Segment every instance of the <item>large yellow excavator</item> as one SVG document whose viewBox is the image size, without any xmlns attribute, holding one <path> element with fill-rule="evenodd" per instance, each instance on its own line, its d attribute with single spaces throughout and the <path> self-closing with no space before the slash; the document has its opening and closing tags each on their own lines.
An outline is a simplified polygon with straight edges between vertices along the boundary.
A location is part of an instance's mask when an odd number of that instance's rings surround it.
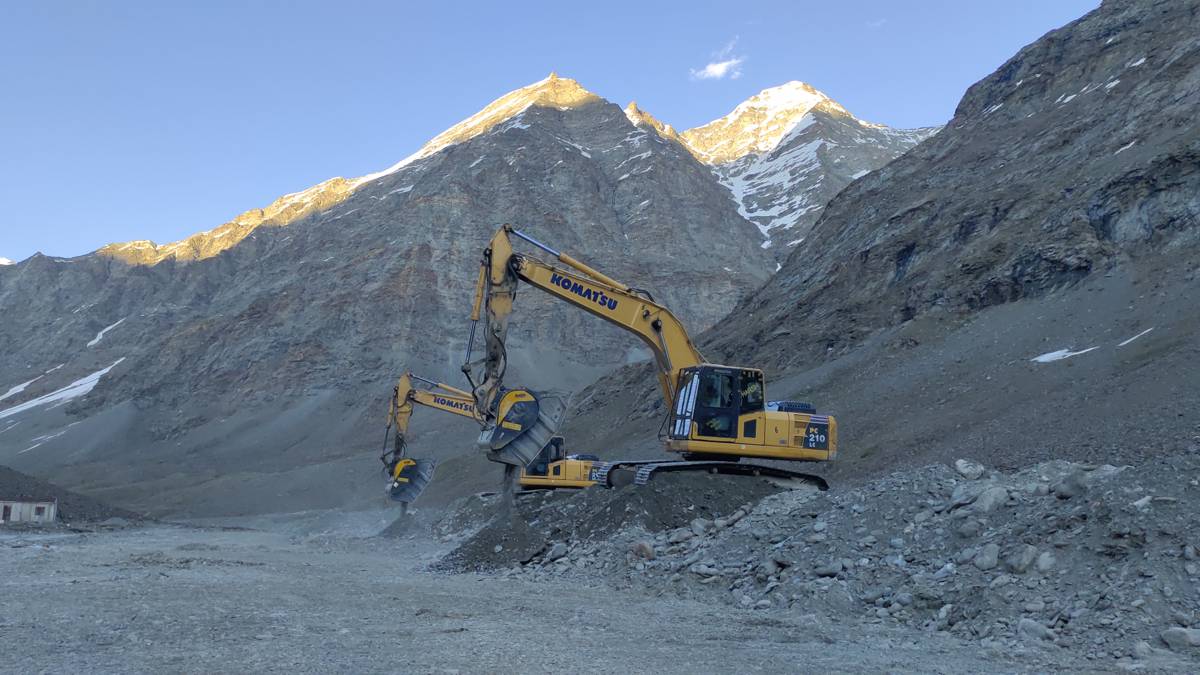
<svg viewBox="0 0 1200 675">
<path fill-rule="evenodd" d="M 637 335 L 652 351 L 661 391 L 669 411 L 662 437 L 667 451 L 681 455 L 683 461 L 658 460 L 601 462 L 594 466 L 589 478 L 603 485 L 614 485 L 613 471 L 633 472 L 632 481 L 643 485 L 657 472 L 692 470 L 802 478 L 827 489 L 825 482 L 817 476 L 740 462 L 743 458 L 795 461 L 830 461 L 837 453 L 837 422 L 832 416 L 818 414 L 811 405 L 792 401 L 767 401 L 763 372 L 758 368 L 710 364 L 698 351 L 681 322 L 646 290 L 626 285 L 568 255 L 555 250 L 506 224 L 496 232 L 482 258 L 471 316 L 471 333 L 463 370 L 471 384 L 476 414 L 483 427 L 479 442 L 493 460 L 515 467 L 525 466 L 534 456 L 529 445 L 499 442 L 512 431 L 506 429 L 505 414 L 515 405 L 540 403 L 535 393 L 502 388 L 506 363 L 505 340 L 519 282 L 523 282 Z M 486 354 L 479 365 L 471 362 L 471 350 L 479 320 L 483 319 Z M 514 250 L 514 237 L 529 243 L 554 259 L 560 266 Z M 544 423 L 556 425 L 563 415 L 558 410 Z"/>
<path fill-rule="evenodd" d="M 418 405 L 469 418 L 475 419 L 475 403 L 471 393 L 407 372 L 398 379 L 389 403 L 388 430 L 385 434 L 385 450 L 381 457 L 389 477 L 387 492 L 392 500 L 406 504 L 411 502 L 425 489 L 433 475 L 434 461 L 430 459 L 411 459 L 407 451 L 407 433 L 414 406 Z M 522 467 L 518 483 L 524 489 L 584 488 L 595 484 L 588 476 L 597 460 L 593 455 L 567 455 L 562 436 L 552 436 L 532 460 Z M 522 408 L 510 406 L 501 422 L 510 431 L 520 431 Z M 522 393 L 521 401 L 528 401 L 538 395 L 527 390 L 514 390 Z M 387 435 L 395 427 L 393 446 L 387 450 Z"/>
</svg>

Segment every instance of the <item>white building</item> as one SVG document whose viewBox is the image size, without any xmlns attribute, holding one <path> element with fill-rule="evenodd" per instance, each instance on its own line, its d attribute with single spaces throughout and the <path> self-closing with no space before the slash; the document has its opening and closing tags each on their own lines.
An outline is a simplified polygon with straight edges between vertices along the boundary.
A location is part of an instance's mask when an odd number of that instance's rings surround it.
<svg viewBox="0 0 1200 675">
<path fill-rule="evenodd" d="M 13 523 L 51 523 L 55 521 L 57 516 L 57 500 L 43 501 L 11 501 L 0 499 L 0 524 Z"/>
</svg>

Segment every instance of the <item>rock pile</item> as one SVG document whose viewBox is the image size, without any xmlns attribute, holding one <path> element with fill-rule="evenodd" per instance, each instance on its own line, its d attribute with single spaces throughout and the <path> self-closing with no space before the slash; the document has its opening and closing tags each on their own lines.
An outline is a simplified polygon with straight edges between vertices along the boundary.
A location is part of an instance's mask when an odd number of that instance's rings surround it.
<svg viewBox="0 0 1200 675">
<path fill-rule="evenodd" d="M 723 510 L 684 511 L 674 527 L 653 529 L 632 518 L 597 537 L 564 527 L 547 531 L 547 546 L 526 561 L 511 564 L 500 573 L 538 578 L 579 575 L 642 588 L 646 593 L 717 598 L 746 609 L 818 613 L 843 619 L 895 624 L 926 631 L 942 631 L 998 648 L 1066 647 L 1091 660 L 1137 666 L 1149 659 L 1200 659 L 1200 540 L 1200 516 L 1192 506 L 1200 499 L 1200 452 L 1195 450 L 1157 459 L 1135 467 L 1048 462 L 1011 474 L 991 472 L 975 461 L 903 471 L 854 489 L 824 493 L 802 490 L 779 491 Z M 633 498 L 609 491 L 614 502 Z"/>
</svg>

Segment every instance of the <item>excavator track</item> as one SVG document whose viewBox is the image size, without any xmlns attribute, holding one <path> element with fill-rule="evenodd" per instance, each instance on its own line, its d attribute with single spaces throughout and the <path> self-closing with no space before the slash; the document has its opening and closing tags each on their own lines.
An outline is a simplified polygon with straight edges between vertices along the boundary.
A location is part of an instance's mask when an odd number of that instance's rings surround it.
<svg viewBox="0 0 1200 675">
<path fill-rule="evenodd" d="M 592 467 L 589 478 L 599 485 L 607 487 L 617 487 L 625 483 L 616 478 L 622 471 L 633 471 L 632 484 L 642 486 L 649 484 L 656 474 L 672 472 L 697 471 L 729 475 L 763 476 L 767 477 L 802 481 L 815 486 L 822 491 L 828 490 L 829 486 L 825 479 L 817 475 L 787 470 L 765 465 L 730 461 L 703 461 L 634 460 L 630 461 L 599 462 Z"/>
</svg>

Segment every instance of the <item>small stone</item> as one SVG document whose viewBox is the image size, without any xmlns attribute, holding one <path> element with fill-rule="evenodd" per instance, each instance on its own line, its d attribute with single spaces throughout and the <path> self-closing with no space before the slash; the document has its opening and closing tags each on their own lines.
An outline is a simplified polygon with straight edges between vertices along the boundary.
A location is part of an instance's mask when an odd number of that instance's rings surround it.
<svg viewBox="0 0 1200 675">
<path fill-rule="evenodd" d="M 999 547 L 996 543 L 989 543 L 983 547 L 975 556 L 973 563 L 977 568 L 984 571 L 993 569 L 998 565 Z"/>
<path fill-rule="evenodd" d="M 568 549 L 567 545 L 562 542 L 556 542 L 545 556 L 545 560 L 550 562 L 555 561 L 566 556 Z"/>
<path fill-rule="evenodd" d="M 978 553 L 979 549 L 975 547 L 970 547 L 960 551 L 955 557 L 955 562 L 959 564 L 967 564 L 972 562 L 974 558 Z"/>
<path fill-rule="evenodd" d="M 952 506 L 964 506 L 975 501 L 982 491 L 987 488 L 987 483 L 975 482 L 959 483 L 952 492 L 950 500 Z"/>
<path fill-rule="evenodd" d="M 700 563 L 702 564 L 697 564 L 691 567 L 691 572 L 700 576 L 709 577 L 716 577 L 720 575 L 720 571 L 714 567 L 707 564 Z"/>
<path fill-rule="evenodd" d="M 1036 568 L 1039 572 L 1044 573 L 1049 572 L 1056 565 L 1056 558 L 1054 554 L 1048 550 L 1039 554 L 1036 560 Z"/>
<path fill-rule="evenodd" d="M 637 557 L 647 560 L 654 560 L 656 557 L 656 552 L 654 547 L 649 541 L 641 540 L 634 543 L 631 547 L 631 552 Z"/>
<path fill-rule="evenodd" d="M 981 492 L 972 505 L 973 510 L 980 513 L 987 513 L 993 511 L 1008 501 L 1008 492 L 1007 488 L 1000 486 L 994 486 L 988 488 Z"/>
<path fill-rule="evenodd" d="M 906 607 L 912 605 L 914 598 L 912 593 L 902 592 L 895 595 L 895 602 L 902 606 Z"/>
<path fill-rule="evenodd" d="M 694 533 L 689 529 L 680 529 L 671 533 L 667 540 L 671 544 L 676 544 L 684 542 L 694 537 Z"/>
<path fill-rule="evenodd" d="M 875 614 L 878 618 L 883 619 L 888 618 L 890 615 L 889 609 L 882 607 L 875 609 Z"/>
<path fill-rule="evenodd" d="M 766 609 L 772 606 L 771 600 L 765 599 L 761 599 L 754 604 L 754 609 Z"/>
<path fill-rule="evenodd" d="M 1045 609 L 1045 603 L 1040 600 L 1033 600 L 1024 604 L 1024 610 L 1033 613 L 1039 613 Z"/>
<path fill-rule="evenodd" d="M 1008 570 L 1015 573 L 1022 574 L 1026 572 L 1034 563 L 1038 556 L 1037 548 L 1031 545 L 1025 544 L 1018 547 L 1005 558 L 1005 565 Z"/>
<path fill-rule="evenodd" d="M 498 544 L 493 547 L 493 552 L 495 553 L 499 553 L 503 550 L 503 546 L 499 544 Z"/>
<path fill-rule="evenodd" d="M 862 513 L 866 510 L 861 504 L 857 504 L 852 505 L 851 510 L 855 513 Z"/>
<path fill-rule="evenodd" d="M 1039 622 L 1026 618 L 1021 618 L 1018 624 L 1018 634 L 1030 639 L 1041 640 L 1054 640 L 1056 636 L 1054 632 Z"/>
<path fill-rule="evenodd" d="M 979 520 L 973 519 L 968 519 L 956 529 L 956 533 L 960 538 L 971 539 L 977 537 L 982 530 L 982 524 Z"/>
<path fill-rule="evenodd" d="M 1087 490 L 1086 477 L 1082 471 L 1076 471 L 1066 477 L 1054 486 L 1052 490 L 1058 499 L 1068 499 L 1085 494 Z"/>
<path fill-rule="evenodd" d="M 888 594 L 888 590 L 884 587 L 873 587 L 865 590 L 862 597 L 865 602 L 873 603 L 881 599 Z"/>
<path fill-rule="evenodd" d="M 809 535 L 805 538 L 806 542 L 811 544 L 820 543 L 826 541 L 827 535 L 821 532 L 817 532 Z"/>
<path fill-rule="evenodd" d="M 1196 563 L 1192 562 L 1188 562 L 1184 564 L 1185 572 L 1190 576 L 1195 576 L 1200 575 L 1200 566 Z"/>
<path fill-rule="evenodd" d="M 877 538 L 872 535 L 868 535 L 858 542 L 862 546 L 870 547 L 875 545 L 877 542 Z"/>
<path fill-rule="evenodd" d="M 815 575 L 819 577 L 833 577 L 840 573 L 843 569 L 843 563 L 839 560 L 833 560 L 826 564 L 818 566 L 813 570 Z"/>
<path fill-rule="evenodd" d="M 692 532 L 696 535 L 700 535 L 704 534 L 711 524 L 711 521 L 703 518 L 697 518 L 691 521 L 690 525 Z"/>
<path fill-rule="evenodd" d="M 954 462 L 954 467 L 959 474 L 968 480 L 975 480 L 979 478 L 983 475 L 985 468 L 981 463 L 966 459 L 959 459 Z"/>
<path fill-rule="evenodd" d="M 1147 659 L 1153 656 L 1154 650 L 1148 641 L 1140 640 L 1135 643 L 1133 649 L 1133 655 L 1136 659 L 1143 660 Z"/>
<path fill-rule="evenodd" d="M 905 543 L 905 539 L 898 537 L 889 540 L 889 545 L 893 548 L 899 549 L 904 547 Z"/>
<path fill-rule="evenodd" d="M 1161 640 L 1165 643 L 1173 650 L 1177 651 L 1187 648 L 1200 646 L 1200 629 L 1194 629 L 1178 627 L 1173 627 L 1164 631 L 1160 634 Z"/>
<path fill-rule="evenodd" d="M 815 532 L 824 532 L 827 528 L 827 523 L 823 521 L 815 521 L 812 526 L 812 530 Z"/>
<path fill-rule="evenodd" d="M 914 522 L 919 523 L 925 522 L 929 520 L 933 517 L 934 513 L 933 511 L 927 509 L 917 512 L 914 517 Z"/>
<path fill-rule="evenodd" d="M 936 572 L 933 575 L 933 579 L 938 580 L 953 576 L 956 572 L 956 566 L 954 562 L 949 562 L 944 565 Z"/>
<path fill-rule="evenodd" d="M 1197 551 L 1195 547 L 1189 544 L 1183 547 L 1183 555 L 1186 560 L 1192 561 L 1197 559 Z"/>
</svg>

